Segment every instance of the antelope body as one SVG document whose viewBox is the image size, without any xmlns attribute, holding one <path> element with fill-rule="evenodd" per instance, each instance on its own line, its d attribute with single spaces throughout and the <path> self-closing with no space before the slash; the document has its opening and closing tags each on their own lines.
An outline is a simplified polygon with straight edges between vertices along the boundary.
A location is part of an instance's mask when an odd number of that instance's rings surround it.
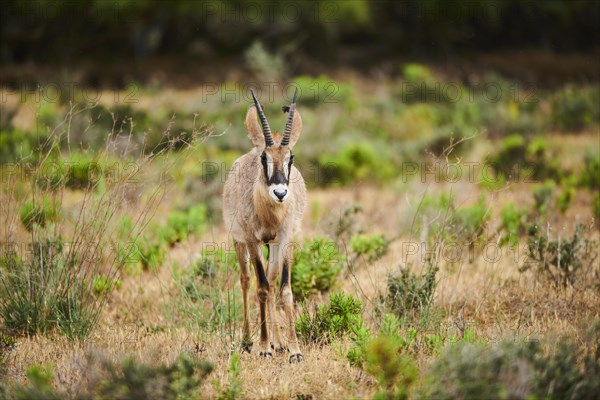
<svg viewBox="0 0 600 400">
<path fill-rule="evenodd" d="M 243 319 L 243 350 L 250 352 L 252 348 L 248 315 L 250 270 L 249 262 L 254 266 L 260 310 L 260 331 L 259 354 L 264 357 L 272 358 L 271 348 L 280 353 L 285 350 L 285 345 L 276 316 L 275 303 L 277 290 L 281 297 L 289 331 L 287 346 L 290 353 L 290 362 L 303 360 L 295 331 L 293 297 L 291 289 L 291 276 L 294 236 L 299 231 L 306 204 L 306 189 L 302 176 L 293 164 L 292 149 L 299 137 L 302 127 L 302 120 L 295 108 L 297 89 L 292 104 L 282 109 L 289 112 L 283 135 L 273 135 L 263 111 L 253 91 L 254 104 L 247 111 L 245 124 L 249 137 L 255 146 L 251 151 L 237 159 L 229 173 L 225 184 L 223 196 L 223 214 L 226 228 L 232 237 L 240 268 L 240 278 L 244 304 Z M 267 266 L 263 261 L 263 244 L 268 244 Z M 279 288 L 277 288 L 277 277 L 281 277 Z M 262 122 L 259 126 L 257 115 Z"/>
</svg>

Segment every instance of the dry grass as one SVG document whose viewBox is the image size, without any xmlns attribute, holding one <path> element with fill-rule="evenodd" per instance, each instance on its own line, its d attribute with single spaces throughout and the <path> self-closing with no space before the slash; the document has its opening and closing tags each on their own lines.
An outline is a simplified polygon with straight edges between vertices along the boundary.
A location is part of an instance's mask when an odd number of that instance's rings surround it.
<svg viewBox="0 0 600 400">
<path fill-rule="evenodd" d="M 198 342 L 194 332 L 171 325 L 169 306 L 177 292 L 172 280 L 172 265 L 187 266 L 198 254 L 206 242 L 226 243 L 226 234 L 221 227 L 215 227 L 201 237 L 193 238 L 172 248 L 165 264 L 158 271 L 125 278 L 122 288 L 112 294 L 99 326 L 92 338 L 82 345 L 73 344 L 58 336 L 22 338 L 7 359 L 8 378 L 22 380 L 25 367 L 34 364 L 50 363 L 55 366 L 57 384 L 68 389 L 82 379 L 81 371 L 88 353 L 99 352 L 115 360 L 129 354 L 151 363 L 172 361 L 183 350 L 199 353 L 200 357 L 211 360 L 216 365 L 211 377 L 226 385 L 230 355 L 222 337 L 217 334 Z M 526 337 L 531 338 L 557 334 L 576 337 L 582 335 L 590 321 L 600 318 L 600 294 L 592 288 L 556 288 L 535 278 L 531 272 L 519 274 L 518 265 L 510 254 L 504 254 L 497 263 L 487 262 L 480 256 L 472 264 L 466 260 L 452 264 L 443 264 L 434 302 L 443 314 L 439 332 L 449 335 L 456 330 L 455 321 L 459 317 L 482 338 L 491 342 L 506 338 Z M 241 377 L 246 398 L 293 398 L 299 395 L 311 395 L 318 398 L 370 397 L 375 391 L 373 379 L 347 364 L 344 350 L 349 344 L 344 342 L 329 346 L 304 348 L 305 363 L 290 366 L 285 355 L 276 355 L 273 361 L 262 360 L 255 354 L 243 354 L 241 358 Z M 361 203 L 364 208 L 359 223 L 368 231 L 380 231 L 392 237 L 405 219 L 406 210 L 415 207 L 416 200 L 406 193 L 403 198 L 393 191 L 380 188 L 358 187 L 353 189 L 313 190 L 310 199 L 329 215 L 338 215 L 349 203 Z M 364 302 L 366 323 L 375 324 L 369 310 L 371 305 L 385 288 L 385 277 L 403 261 L 403 243 L 410 238 L 402 236 L 393 242 L 387 255 L 370 267 L 363 267 L 338 282 L 337 286 L 346 292 L 354 294 Z M 304 234 L 308 237 L 323 230 L 326 223 L 326 217 L 306 217 Z M 588 198 L 583 194 L 578 194 L 571 212 L 585 219 L 589 218 Z M 518 201 L 524 197 L 522 188 L 516 186 L 504 191 L 502 201 Z M 461 197 L 469 198 L 478 195 L 477 187 L 471 184 L 469 193 L 461 192 Z M 204 389 L 208 397 L 216 396 L 215 387 L 208 382 Z M 420 363 L 426 363 L 431 354 L 416 354 Z M 569 214 L 559 219 L 566 226 L 573 224 Z M 255 298 L 253 311 L 256 315 L 257 304 Z M 421 184 L 415 182 L 416 194 Z M 237 278 L 232 276 L 232 286 Z"/>
</svg>

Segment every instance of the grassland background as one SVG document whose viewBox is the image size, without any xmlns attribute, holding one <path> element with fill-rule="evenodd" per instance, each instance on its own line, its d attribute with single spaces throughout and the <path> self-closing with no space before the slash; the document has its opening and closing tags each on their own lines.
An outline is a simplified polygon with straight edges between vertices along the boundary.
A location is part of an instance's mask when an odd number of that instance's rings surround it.
<svg viewBox="0 0 600 400">
<path fill-rule="evenodd" d="M 173 2 L 6 2 L 2 6 L 0 67 L 1 257 L 0 278 L 0 394 L 10 398 L 291 398 L 593 398 L 598 395 L 600 286 L 598 250 L 600 207 L 600 166 L 599 5 L 593 1 L 537 2 L 469 2 L 453 8 L 443 1 L 401 2 Z M 293 153 L 307 182 L 309 196 L 292 284 L 297 301 L 297 330 L 301 335 L 305 362 L 290 365 L 285 354 L 264 361 L 256 354 L 240 353 L 241 315 L 238 270 L 221 217 L 221 190 L 233 161 L 251 148 L 243 124 L 251 87 L 258 91 L 272 127 L 279 130 L 285 121 L 279 107 L 288 103 L 295 85 L 300 89 L 299 107 L 305 126 Z M 334 319 L 324 313 L 339 291 L 361 302 L 356 313 L 348 302 Z M 257 335 L 257 299 L 250 297 L 253 334 Z"/>
</svg>

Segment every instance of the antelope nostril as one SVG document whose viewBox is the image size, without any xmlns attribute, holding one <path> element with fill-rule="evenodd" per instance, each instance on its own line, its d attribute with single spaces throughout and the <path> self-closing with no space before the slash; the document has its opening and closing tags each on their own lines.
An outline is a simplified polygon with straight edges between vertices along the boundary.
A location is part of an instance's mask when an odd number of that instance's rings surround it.
<svg viewBox="0 0 600 400">
<path fill-rule="evenodd" d="M 285 189 L 280 190 L 278 189 L 273 190 L 273 191 L 276 197 L 280 200 L 282 200 L 285 196 L 287 194 L 287 190 Z"/>
</svg>

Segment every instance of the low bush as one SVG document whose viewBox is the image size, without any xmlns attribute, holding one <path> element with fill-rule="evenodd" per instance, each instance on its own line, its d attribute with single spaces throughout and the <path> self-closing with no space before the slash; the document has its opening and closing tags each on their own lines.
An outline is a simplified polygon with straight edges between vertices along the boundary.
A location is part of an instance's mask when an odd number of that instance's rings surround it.
<svg viewBox="0 0 600 400">
<path fill-rule="evenodd" d="M 545 353 L 537 341 L 507 341 L 491 346 L 485 344 L 464 342 L 448 347 L 444 353 L 433 362 L 426 374 L 417 397 L 443 399 L 467 398 L 556 399 L 595 399 L 600 395 L 600 383 L 597 378 L 600 368 L 597 358 L 600 353 L 600 325 L 597 321 L 583 343 L 577 343 L 570 339 L 563 338 L 552 344 L 550 353 Z"/>
<path fill-rule="evenodd" d="M 519 238 L 526 233 L 526 223 L 527 211 L 524 209 L 517 209 L 514 203 L 510 203 L 500 211 L 500 215 L 502 223 L 501 228 L 502 232 L 502 236 L 499 243 L 500 246 L 508 245 L 515 247 L 519 242 Z"/>
<path fill-rule="evenodd" d="M 402 335 L 400 330 L 401 322 L 394 314 L 385 314 L 380 325 L 378 334 L 373 338 L 371 332 L 362 327 L 354 332 L 351 347 L 346 356 L 351 365 L 364 369 L 378 380 L 379 390 L 374 398 L 385 399 L 406 399 L 411 387 L 418 377 L 418 372 L 415 362 L 406 352 L 407 348 L 415 341 L 416 333 L 415 329 L 410 329 L 406 332 L 406 336 Z"/>
<path fill-rule="evenodd" d="M 542 184 L 538 184 L 533 187 L 534 207 L 541 216 L 548 212 L 553 205 L 555 200 L 555 183 L 551 180 L 547 180 Z"/>
<path fill-rule="evenodd" d="M 11 334 L 27 333 L 31 334 L 43 333 L 59 327 L 68 337 L 85 337 L 98 314 L 91 291 L 87 290 L 86 283 L 76 279 L 67 286 L 68 280 L 73 278 L 78 266 L 77 258 L 68 256 L 61 241 L 48 240 L 32 243 L 32 252 L 23 260 L 14 253 L 3 254 L 3 270 L 0 276 L 1 283 L 5 289 L 0 296 L 0 311 L 5 328 Z"/>
<path fill-rule="evenodd" d="M 362 212 L 362 207 L 358 204 L 353 204 L 343 208 L 341 215 L 331 215 L 328 221 L 327 228 L 327 232 L 335 241 L 338 245 L 348 242 L 358 229 L 358 214 Z"/>
<path fill-rule="evenodd" d="M 553 94 L 551 102 L 552 106 L 552 122 L 555 127 L 561 130 L 570 132 L 583 130 L 593 124 L 600 122 L 600 112 L 598 105 L 600 102 L 600 89 L 596 84 L 589 87 L 578 87 L 568 86 Z"/>
<path fill-rule="evenodd" d="M 318 162 L 323 182 L 333 185 L 346 185 L 357 181 L 384 182 L 394 177 L 394 173 L 391 161 L 383 149 L 376 149 L 373 143 L 367 141 L 345 143 L 336 155 L 326 154 L 320 156 Z"/>
<path fill-rule="evenodd" d="M 299 89 L 299 104 L 315 107 L 319 105 L 337 104 L 342 106 L 346 109 L 352 110 L 356 107 L 357 101 L 352 84 L 348 82 L 341 82 L 325 75 L 321 75 L 317 78 L 303 75 L 294 78 L 293 80 Z"/>
<path fill-rule="evenodd" d="M 205 251 L 200 258 L 191 263 L 190 268 L 180 269 L 175 265 L 173 272 L 173 279 L 179 294 L 175 298 L 169 313 L 177 324 L 181 324 L 198 335 L 208 334 L 216 332 L 235 334 L 234 326 L 242 320 L 242 297 L 236 295 L 240 289 L 235 287 L 239 281 L 235 255 L 219 251 Z"/>
<path fill-rule="evenodd" d="M 521 272 L 532 269 L 539 275 L 558 285 L 567 286 L 575 283 L 580 274 L 589 275 L 594 274 L 595 262 L 598 256 L 597 248 L 598 242 L 593 240 L 588 228 L 578 223 L 571 237 L 559 237 L 555 240 L 551 239 L 549 229 L 544 232 L 537 224 L 529 227 L 527 247 L 527 260 L 520 269 Z"/>
<path fill-rule="evenodd" d="M 558 159 L 551 153 L 547 140 L 541 137 L 526 138 L 520 134 L 513 134 L 504 138 L 498 151 L 490 156 L 487 161 L 496 172 L 497 176 L 501 175 L 505 178 L 515 181 L 519 181 L 551 179 L 559 181 L 562 177 L 562 172 L 559 167 Z"/>
<path fill-rule="evenodd" d="M 409 356 L 401 353 L 402 345 L 400 340 L 393 336 L 380 335 L 366 345 L 366 370 L 378 380 L 379 391 L 373 398 L 384 400 L 404 400 L 408 398 L 410 389 L 417 379 L 419 375 L 419 371 L 415 361 Z"/>
<path fill-rule="evenodd" d="M 597 152 L 587 152 L 584 158 L 584 164 L 581 173 L 579 182 L 580 186 L 585 187 L 591 190 L 600 190 L 600 154 Z"/>
<path fill-rule="evenodd" d="M 63 399 L 72 396 L 79 399 L 90 399 L 94 398 L 111 399 L 149 399 L 153 398 L 168 399 L 178 399 L 187 398 L 200 399 L 204 398 L 201 385 L 213 369 L 213 365 L 207 361 L 203 361 L 182 352 L 172 364 L 151 365 L 142 363 L 132 358 L 127 358 L 119 362 L 113 362 L 106 359 L 91 359 L 87 369 L 81 372 L 88 376 L 87 384 L 83 383 L 69 389 L 70 396 L 64 391 L 53 387 L 54 374 L 50 366 L 31 366 L 26 371 L 27 380 L 25 384 L 19 384 L 13 389 L 8 389 L 9 397 L 19 400 L 32 399 Z"/>
<path fill-rule="evenodd" d="M 221 387 L 220 381 L 214 380 L 213 384 L 219 393 L 218 400 L 233 400 L 243 398 L 243 382 L 241 378 L 241 365 L 239 353 L 233 353 L 230 358 L 230 363 L 228 367 L 228 383 L 226 387 Z"/>
<path fill-rule="evenodd" d="M 324 237 L 315 237 L 314 239 L 303 244 L 301 251 L 295 251 L 291 277 L 293 295 L 297 301 L 301 301 L 315 294 L 325 292 L 331 289 L 334 285 L 335 281 L 342 269 L 342 256 L 338 251 L 336 244 Z"/>
<path fill-rule="evenodd" d="M 33 231 L 34 225 L 38 225 L 43 228 L 49 223 L 57 220 L 59 213 L 59 205 L 48 198 L 44 198 L 40 200 L 35 199 L 26 202 L 21 205 L 19 216 L 22 224 L 29 231 Z"/>
<path fill-rule="evenodd" d="M 360 235 L 353 236 L 350 242 L 350 247 L 354 254 L 359 257 L 366 257 L 368 262 L 371 263 L 381 258 L 387 253 L 389 246 L 389 242 L 383 234 L 358 234 Z"/>
<path fill-rule="evenodd" d="M 39 154 L 47 150 L 50 143 L 47 135 L 35 133 L 28 133 L 15 129 L 8 130 L 0 130 L 0 163 L 4 164 L 25 161 L 32 162 L 36 162 Z"/>
<path fill-rule="evenodd" d="M 176 210 L 172 211 L 167 218 L 167 224 L 162 224 L 154 223 L 149 226 L 145 234 L 134 242 L 133 251 L 128 258 L 129 262 L 139 262 L 144 269 L 155 270 L 161 266 L 168 252 L 168 248 L 181 241 L 186 239 L 190 234 L 199 234 L 203 232 L 206 227 L 206 210 L 205 205 L 201 204 L 186 211 Z M 129 246 L 121 246 L 126 250 Z"/>
<path fill-rule="evenodd" d="M 482 239 L 485 228 L 491 216 L 490 210 L 486 203 L 486 198 L 483 194 L 474 205 L 457 207 L 454 194 L 441 193 L 439 196 L 425 196 L 422 201 L 417 220 L 421 221 L 415 226 L 419 229 L 424 230 L 427 238 L 431 244 L 456 244 L 460 246 L 466 246 L 473 247 L 475 243 Z"/>
<path fill-rule="evenodd" d="M 420 276 L 411 271 L 409 267 L 400 267 L 397 272 L 388 276 L 387 281 L 387 292 L 383 299 L 386 308 L 399 317 L 409 321 L 416 321 L 422 314 L 427 312 L 432 302 L 437 284 L 437 273 L 439 269 L 436 265 L 428 261 L 425 265 L 425 270 Z"/>
<path fill-rule="evenodd" d="M 361 329 L 363 325 L 361 314 L 361 303 L 351 295 L 344 295 L 342 291 L 331 295 L 328 303 L 317 306 L 314 311 L 306 309 L 302 312 L 296 322 L 296 330 L 299 337 L 304 343 L 327 344 L 334 340 L 339 339 Z"/>
</svg>

